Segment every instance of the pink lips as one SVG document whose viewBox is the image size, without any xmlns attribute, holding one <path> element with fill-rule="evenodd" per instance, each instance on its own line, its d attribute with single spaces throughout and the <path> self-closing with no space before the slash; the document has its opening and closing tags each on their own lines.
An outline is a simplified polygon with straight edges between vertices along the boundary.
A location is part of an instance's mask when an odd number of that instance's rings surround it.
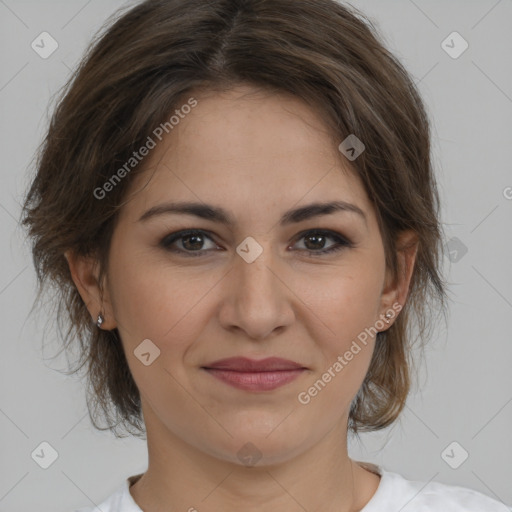
<svg viewBox="0 0 512 512">
<path fill-rule="evenodd" d="M 265 391 L 274 389 L 283 385 L 295 379 L 307 369 L 299 364 L 292 361 L 274 357 L 267 358 L 262 360 L 253 360 L 241 357 L 234 357 L 213 362 L 203 367 L 209 374 L 237 388 L 250 391 Z"/>
</svg>

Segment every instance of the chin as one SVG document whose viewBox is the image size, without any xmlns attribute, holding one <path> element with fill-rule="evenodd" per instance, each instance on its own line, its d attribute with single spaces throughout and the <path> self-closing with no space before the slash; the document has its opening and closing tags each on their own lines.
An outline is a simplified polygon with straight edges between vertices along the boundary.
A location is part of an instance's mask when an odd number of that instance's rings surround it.
<svg viewBox="0 0 512 512">
<path fill-rule="evenodd" d="M 300 429 L 296 429 L 297 425 L 289 425 L 294 428 L 295 432 L 289 431 L 285 427 L 282 431 L 283 424 L 278 422 L 284 420 L 281 416 L 278 421 L 272 421 L 272 428 L 267 425 L 261 425 L 261 418 L 253 423 L 234 429 L 232 425 L 227 429 L 234 437 L 223 436 L 222 440 L 218 439 L 217 449 L 212 450 L 215 457 L 240 466 L 251 467 L 261 467 L 277 465 L 288 461 L 304 452 L 312 442 L 312 436 L 308 436 L 303 423 Z M 209 452 L 216 442 L 212 440 Z"/>
</svg>

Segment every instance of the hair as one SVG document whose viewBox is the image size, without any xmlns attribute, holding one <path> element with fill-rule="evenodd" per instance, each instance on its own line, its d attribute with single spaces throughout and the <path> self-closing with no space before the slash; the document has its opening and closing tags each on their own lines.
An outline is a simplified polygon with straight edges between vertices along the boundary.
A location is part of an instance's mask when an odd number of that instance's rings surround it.
<svg viewBox="0 0 512 512">
<path fill-rule="evenodd" d="M 49 283 L 56 284 L 57 325 L 66 350 L 78 343 L 78 358 L 73 373 L 86 365 L 89 415 L 95 427 L 123 437 L 122 429 L 137 437 L 145 434 L 139 391 L 130 371 L 118 331 L 97 329 L 73 281 L 64 253 L 69 250 L 80 256 L 94 256 L 99 263 L 100 283 L 107 274 L 110 243 L 119 213 L 134 177 L 147 169 L 137 165 L 100 200 L 93 194 L 119 170 L 183 101 L 196 91 L 226 91 L 241 83 L 266 91 L 292 95 L 311 105 L 322 118 L 335 145 L 353 133 L 365 144 L 365 151 L 351 163 L 375 208 L 385 250 L 386 265 L 396 277 L 401 270 L 397 258 L 397 236 L 404 230 L 414 230 L 418 240 L 418 251 L 405 305 L 389 329 L 378 333 L 373 356 L 363 383 L 350 407 L 349 430 L 353 432 L 379 430 L 393 423 L 402 411 L 411 386 L 412 346 L 416 339 L 425 342 L 432 328 L 434 307 L 445 304 L 445 285 L 440 272 L 442 244 L 438 193 L 431 162 L 429 119 L 416 86 L 402 65 L 384 46 L 373 23 L 356 9 L 331 0 L 146 0 L 121 13 L 98 33 L 74 74 L 64 86 L 37 155 L 36 173 L 23 202 L 22 225 L 28 227 L 38 285 L 37 302 Z M 97 419 L 105 419 L 107 427 L 102 428 Z"/>
</svg>

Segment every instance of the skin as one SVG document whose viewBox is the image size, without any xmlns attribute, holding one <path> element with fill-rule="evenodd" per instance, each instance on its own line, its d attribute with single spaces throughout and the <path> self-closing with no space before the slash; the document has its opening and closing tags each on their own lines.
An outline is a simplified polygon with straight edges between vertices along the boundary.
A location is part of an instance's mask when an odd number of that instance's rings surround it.
<svg viewBox="0 0 512 512">
<path fill-rule="evenodd" d="M 348 161 L 332 143 L 320 118 L 308 105 L 293 97 L 239 86 L 227 92 L 195 95 L 199 104 L 145 157 L 146 172 L 135 179 L 113 235 L 107 279 L 101 296 L 95 261 L 66 254 L 73 278 L 95 322 L 100 310 L 105 318 L 103 330 L 118 327 L 131 371 L 140 391 L 148 441 L 149 469 L 129 490 L 140 507 L 151 512 L 161 510 L 235 511 L 242 507 L 249 512 L 320 510 L 332 512 L 361 510 L 377 490 L 380 478 L 352 461 L 347 454 L 347 424 L 350 405 L 363 381 L 376 343 L 371 337 L 358 353 L 306 406 L 297 401 L 298 393 L 305 391 L 348 349 L 358 334 L 378 321 L 395 303 L 405 303 L 416 252 L 414 233 L 403 232 L 398 258 L 403 271 L 395 280 L 385 266 L 383 243 L 373 206 Z M 260 359 L 274 355 L 298 362 L 309 368 L 295 380 L 272 391 L 252 392 L 236 389 L 207 374 L 200 366 L 232 355 Z M 164 214 L 139 223 L 138 218 L 149 208 L 168 201 L 202 202 L 223 207 L 236 219 L 233 227 L 183 214 Z M 365 217 L 348 210 L 320 216 L 282 227 L 278 222 L 285 210 L 312 203 L 342 200 L 361 208 Z M 177 249 L 203 252 L 197 257 L 178 254 L 158 245 L 168 234 L 191 227 L 208 232 L 199 242 L 184 237 L 171 244 Z M 308 255 L 304 249 L 317 251 L 337 244 L 329 235 L 319 242 L 301 230 L 329 229 L 353 242 L 332 254 Z M 147 367 L 133 353 L 143 339 L 150 339 L 160 349 L 160 356 Z M 264 251 L 249 265 L 235 250 L 248 235 L 254 238 Z M 261 457 L 253 467 L 244 464 L 236 453 L 250 441 Z"/>
</svg>

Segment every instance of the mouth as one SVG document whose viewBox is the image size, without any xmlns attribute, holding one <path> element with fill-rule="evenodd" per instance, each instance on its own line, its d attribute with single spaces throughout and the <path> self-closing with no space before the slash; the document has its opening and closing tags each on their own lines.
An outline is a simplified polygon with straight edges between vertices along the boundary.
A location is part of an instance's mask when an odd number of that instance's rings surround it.
<svg viewBox="0 0 512 512">
<path fill-rule="evenodd" d="M 248 391 L 269 391 L 285 385 L 298 377 L 307 370 L 307 368 L 293 361 L 273 357 L 264 359 L 258 361 L 240 357 L 219 360 L 202 367 L 208 374 L 231 386 Z"/>
</svg>

